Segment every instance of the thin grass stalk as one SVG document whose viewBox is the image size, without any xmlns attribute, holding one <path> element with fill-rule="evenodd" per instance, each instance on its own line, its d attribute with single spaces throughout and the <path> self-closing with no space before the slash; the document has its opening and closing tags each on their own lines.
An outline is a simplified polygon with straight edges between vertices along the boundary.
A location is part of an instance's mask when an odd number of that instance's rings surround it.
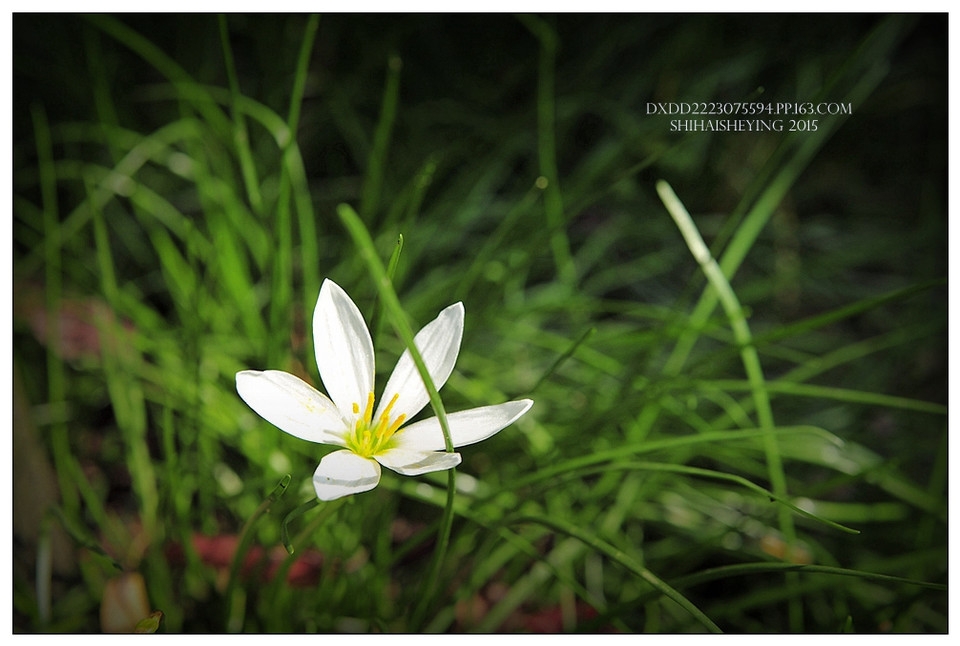
<svg viewBox="0 0 960 646">
<path fill-rule="evenodd" d="M 290 139 L 289 143 L 283 147 L 282 185 L 289 183 L 297 210 L 301 261 L 303 269 L 302 283 L 304 311 L 308 311 L 315 302 L 320 286 L 319 240 L 314 219 L 314 214 L 302 164 L 296 144 L 300 116 L 314 43 L 320 20 L 319 14 L 311 14 L 305 26 L 294 75 L 286 124 Z M 306 335 L 305 341 L 310 362 L 316 362 L 313 335 Z"/>
<path fill-rule="evenodd" d="M 767 394 L 776 393 L 799 397 L 805 397 L 846 402 L 938 415 L 946 415 L 949 407 L 939 403 L 903 397 L 849 389 L 811 384 L 797 383 L 790 381 L 777 380 L 764 383 Z M 751 381 L 727 380 L 711 380 L 711 385 L 727 391 L 752 390 L 756 387 Z"/>
<path fill-rule="evenodd" d="M 290 129 L 291 133 L 296 133 L 299 122 L 300 111 L 306 85 L 307 75 L 314 40 L 318 29 L 320 16 L 312 13 L 308 18 L 305 26 L 297 61 L 296 70 L 293 78 L 294 82 L 291 91 L 291 97 L 287 120 L 287 124 Z"/>
<path fill-rule="evenodd" d="M 289 182 L 285 172 L 281 177 L 280 190 L 277 204 L 273 229 L 277 235 L 274 244 L 274 259 L 271 284 L 272 285 L 269 316 L 270 326 L 268 363 L 282 365 L 287 350 L 292 321 L 293 267 L 293 248 Z"/>
<path fill-rule="evenodd" d="M 581 556 L 584 552 L 583 545 L 577 540 L 568 538 L 554 546 L 546 557 L 535 561 L 527 574 L 513 583 L 502 599 L 487 613 L 478 627 L 478 632 L 485 633 L 495 632 L 524 602 L 541 594 L 551 576 L 559 576 L 559 568 Z"/>
<path fill-rule="evenodd" d="M 556 143 L 555 70 L 558 39 L 556 32 L 539 17 L 531 15 L 519 15 L 519 19 L 533 34 L 540 44 L 538 75 L 537 102 L 538 156 L 541 175 L 545 181 L 544 192 L 544 207 L 547 224 L 550 231 L 550 243 L 558 278 L 567 287 L 572 288 L 576 280 L 576 270 L 566 229 L 563 201 L 559 180 Z"/>
<path fill-rule="evenodd" d="M 851 318 L 858 315 L 889 304 L 899 304 L 912 296 L 924 293 L 936 287 L 944 286 L 947 282 L 942 279 L 933 279 L 899 289 L 877 296 L 868 297 L 823 313 L 814 315 L 804 319 L 753 336 L 754 344 L 759 348 L 776 341 L 796 337 Z"/>
<path fill-rule="evenodd" d="M 321 504 L 320 500 L 316 498 L 313 498 L 303 503 L 285 516 L 281 522 L 280 533 L 281 542 L 289 555 L 293 555 L 295 551 L 293 544 L 289 537 L 289 523 L 295 518 L 300 516 Z"/>
<path fill-rule="evenodd" d="M 362 217 L 368 222 L 372 222 L 376 211 L 379 205 L 392 130 L 396 117 L 399 100 L 400 72 L 403 64 L 399 56 L 392 53 L 387 60 L 387 72 L 379 118 L 374 135 L 373 143 L 367 164 L 367 172 L 364 180 L 359 210 Z"/>
<path fill-rule="evenodd" d="M 573 355 L 581 345 L 585 344 L 588 340 L 594 336 L 597 331 L 597 327 L 591 327 L 584 331 L 570 346 L 565 352 L 561 354 L 545 372 L 530 390 L 530 394 L 534 393 L 541 385 L 555 373 L 557 369 Z"/>
<path fill-rule="evenodd" d="M 469 581 L 459 587 L 454 597 L 455 601 L 462 601 L 472 596 L 513 558 L 522 555 L 534 561 L 536 567 L 523 579 L 521 584 L 513 586 L 509 595 L 500 601 L 474 629 L 479 632 L 491 632 L 497 629 L 516 607 L 542 592 L 544 583 L 551 573 L 562 586 L 598 609 L 602 609 L 606 606 L 601 596 L 592 594 L 573 577 L 568 575 L 568 569 L 575 561 L 586 553 L 585 545 L 575 540 L 557 545 L 546 555 L 533 543 L 534 539 L 521 536 L 506 526 L 511 520 L 504 521 L 504 513 L 494 515 L 478 513 L 471 508 L 460 506 L 457 510 L 458 515 L 486 530 L 496 533 L 495 544 L 500 547 L 498 554 L 478 560 L 478 569 L 473 570 Z M 453 607 L 441 608 L 423 630 L 430 633 L 447 631 L 453 620 Z M 623 632 L 629 632 L 629 627 L 616 620 L 615 627 Z"/>
<path fill-rule="evenodd" d="M 47 332 L 46 361 L 48 402 L 53 405 L 62 405 L 66 402 L 67 388 L 65 368 L 59 354 L 63 342 L 60 323 L 62 288 L 62 231 L 58 217 L 57 178 L 53 157 L 53 144 L 49 126 L 44 109 L 37 105 L 31 111 L 33 121 L 41 194 L 43 220 L 44 276 L 44 305 L 46 310 Z M 57 415 L 51 424 L 51 442 L 64 512 L 69 518 L 76 518 L 79 511 L 79 496 L 74 480 L 74 471 L 79 472 L 79 466 L 75 464 L 70 446 L 67 424 L 62 415 Z"/>
<path fill-rule="evenodd" d="M 50 623 L 52 615 L 51 611 L 52 601 L 51 585 L 52 581 L 52 543 L 51 534 L 53 522 L 48 513 L 42 520 L 37 539 L 36 553 L 35 585 L 37 605 L 37 617 L 39 626 L 43 629 Z"/>
<path fill-rule="evenodd" d="M 282 606 L 284 595 L 289 594 L 290 589 L 287 585 L 287 577 L 290 569 L 298 558 L 295 554 L 295 546 L 303 544 L 320 526 L 328 520 L 347 502 L 348 498 L 343 498 L 324 504 L 323 509 L 302 528 L 299 533 L 291 539 L 289 535 L 289 525 L 291 521 L 321 504 L 318 499 L 314 498 L 299 506 L 285 516 L 281 524 L 281 540 L 287 553 L 286 557 L 274 573 L 273 578 L 268 587 L 265 595 L 273 609 L 271 615 L 280 616 L 285 612 Z"/>
<path fill-rule="evenodd" d="M 135 136 L 139 143 L 132 145 L 112 168 L 104 168 L 92 163 L 61 160 L 55 162 L 56 175 L 62 179 L 83 179 L 88 173 L 95 172 L 102 178 L 92 201 L 101 208 L 116 197 L 115 181 L 133 180 L 137 172 L 170 144 L 182 140 L 187 141 L 200 136 L 195 120 L 181 120 L 160 128 L 148 137 Z M 168 202 L 143 184 L 136 184 L 136 190 L 128 198 L 139 207 L 145 199 L 165 205 L 163 209 L 151 215 L 180 237 L 185 237 L 191 222 Z M 50 243 L 58 247 L 75 236 L 88 224 L 91 216 L 87 200 L 77 205 L 61 222 L 59 240 Z M 30 252 L 20 266 L 23 274 L 30 274 L 38 270 L 43 265 L 45 248 L 39 247 Z M 200 249 L 205 254 L 209 253 L 209 245 Z"/>
<path fill-rule="evenodd" d="M 104 61 L 99 32 L 86 25 L 83 31 L 88 73 L 91 80 L 93 98 L 97 116 L 98 125 L 106 137 L 112 160 L 116 164 L 121 159 L 121 151 L 124 147 L 118 134 L 120 121 L 112 95 L 110 85 L 104 70 L 106 66 Z"/>
<path fill-rule="evenodd" d="M 659 180 L 656 187 L 658 192 L 668 211 L 680 230 L 692 254 L 707 278 L 714 293 L 727 314 L 736 340 L 739 346 L 744 365 L 754 391 L 758 414 L 762 427 L 773 427 L 772 413 L 767 399 L 762 372 L 749 329 L 738 299 L 733 291 L 727 278 L 705 244 L 692 219 L 667 183 Z"/>
<path fill-rule="evenodd" d="M 230 109 L 233 126 L 233 144 L 236 151 L 247 196 L 255 213 L 262 214 L 263 210 L 263 202 L 259 187 L 259 182 L 252 152 L 249 145 L 249 137 L 243 114 L 239 108 L 238 104 L 241 94 L 232 50 L 230 42 L 227 18 L 224 14 L 218 14 L 218 23 L 221 43 L 224 59 L 224 64 L 231 96 Z"/>
<path fill-rule="evenodd" d="M 373 313 L 371 316 L 371 327 L 374 337 L 374 347 L 377 347 L 379 339 L 381 335 L 384 322 L 383 310 L 378 297 L 373 307 Z M 404 240 L 402 234 L 399 234 L 396 244 L 388 262 L 387 269 L 387 276 L 392 284 L 399 262 L 402 253 Z"/>
<path fill-rule="evenodd" d="M 159 498 L 154 470 L 145 439 L 145 422 L 142 431 L 125 436 L 128 445 L 129 455 L 132 462 L 129 466 L 135 489 L 140 496 L 142 518 L 148 535 L 153 536 L 156 530 Z M 96 256 L 101 291 L 113 317 L 120 311 L 120 293 L 113 261 L 106 224 L 102 212 L 92 199 L 95 189 L 91 186 L 89 178 L 85 177 L 86 192 L 92 216 Z M 115 400 L 119 391 L 116 383 L 118 379 L 115 353 L 121 347 L 123 335 L 117 335 L 116 323 L 110 320 L 97 320 L 98 335 L 105 341 L 102 345 L 103 368 L 115 410 L 118 425 L 125 429 L 132 420 L 128 419 L 124 406 Z M 98 496 L 92 495 L 83 496 L 89 506 L 94 499 L 97 504 L 91 506 L 94 510 L 100 508 Z M 106 511 L 101 511 L 99 515 L 106 523 Z M 78 481 L 85 485 L 86 478 L 79 477 Z M 131 381 L 130 385 L 125 390 L 133 387 Z"/>
<path fill-rule="evenodd" d="M 719 266 L 727 280 L 731 280 L 754 243 L 779 204 L 800 175 L 843 121 L 841 117 L 823 119 L 823 126 L 817 132 L 791 141 L 799 141 L 794 152 L 775 175 L 744 218 L 719 261 Z M 680 336 L 664 365 L 663 374 L 669 378 L 680 373 L 709 318 L 718 304 L 717 295 L 708 284 L 689 317 L 688 330 Z M 886 67 L 873 64 L 872 58 L 869 66 L 842 100 L 858 105 L 875 89 L 886 74 Z M 653 402 L 644 407 L 630 431 L 632 437 L 637 440 L 645 437 L 656 421 L 660 411 L 657 403 Z"/>
<path fill-rule="evenodd" d="M 877 85 L 886 72 L 884 60 L 889 55 L 903 28 L 900 23 L 910 21 L 902 16 L 890 16 L 869 34 L 855 52 L 826 79 L 813 101 L 827 101 L 836 94 L 837 88 L 843 81 L 852 82 L 854 88 L 844 100 L 859 106 L 873 88 L 864 93 L 857 91 L 862 83 Z M 711 251 L 716 256 L 738 230 L 751 204 L 760 198 L 769 182 L 773 181 L 773 177 L 782 160 L 800 136 L 786 137 L 774 152 L 770 160 L 746 189 L 739 204 L 733 210 L 728 221 L 714 239 Z M 823 121 L 818 133 L 828 138 L 851 115 L 836 115 Z M 819 148 L 820 144 L 813 144 L 813 148 Z M 725 264 L 721 262 L 721 267 L 726 269 Z"/>
<path fill-rule="evenodd" d="M 129 378 L 130 368 L 136 364 L 137 350 L 129 342 L 129 335 L 121 330 L 113 315 L 117 310 L 118 288 L 103 217 L 99 210 L 93 207 L 93 215 L 98 267 L 101 283 L 101 289 L 109 306 L 110 317 L 96 322 L 99 335 L 104 341 L 101 347 L 103 369 L 116 421 L 127 447 L 128 468 L 133 482 L 133 487 L 140 501 L 140 513 L 146 535 L 153 539 L 157 539 L 159 504 L 159 498 L 156 475 L 147 444 L 147 428 L 145 402 L 139 380 Z"/>
<path fill-rule="evenodd" d="M 174 420 L 172 398 L 168 395 L 163 403 L 160 423 L 163 458 L 164 478 L 167 490 L 167 502 L 173 514 L 174 522 L 170 523 L 168 530 L 182 546 L 187 564 L 186 572 L 196 577 L 202 570 L 202 565 L 198 554 L 192 543 L 192 520 L 190 516 L 192 496 L 192 491 L 186 486 L 183 474 L 184 469 L 179 458 L 176 443 L 177 433 Z"/>
<path fill-rule="evenodd" d="M 469 294 L 482 274 L 485 267 L 499 247 L 506 241 L 510 239 L 509 234 L 512 230 L 533 207 L 543 192 L 544 188 L 539 180 L 532 184 L 523 197 L 512 206 L 503 217 L 492 234 L 486 237 L 481 247 L 472 256 L 472 261 L 460 280 L 455 292 L 460 299 Z"/>
<path fill-rule="evenodd" d="M 647 583 L 661 594 L 676 603 L 693 617 L 711 633 L 722 633 L 721 629 L 704 613 L 687 598 L 629 555 L 599 538 L 578 527 L 554 517 L 523 515 L 510 520 L 512 524 L 528 522 L 539 524 L 576 539 L 620 565 Z"/>
<path fill-rule="evenodd" d="M 403 210 L 403 221 L 410 224 L 412 226 L 417 220 L 421 213 L 422 204 L 428 190 L 431 185 L 438 166 L 438 162 L 435 156 L 431 155 L 425 162 L 420 171 L 413 180 L 409 197 Z M 390 220 L 389 217 L 386 223 L 389 224 Z"/>
<path fill-rule="evenodd" d="M 794 573 L 804 578 L 808 575 L 826 575 L 859 579 L 863 581 L 880 585 L 899 586 L 914 586 L 918 588 L 930 590 L 947 590 L 947 585 L 915 579 L 853 569 L 819 565 L 807 565 L 773 562 L 751 562 L 711 568 L 677 578 L 672 583 L 677 590 L 684 590 L 697 586 L 738 576 L 753 576 L 770 573 Z M 722 602 L 717 604 L 718 612 L 727 614 L 755 603 L 769 605 L 773 602 L 781 602 L 791 591 L 760 588 L 754 592 L 731 603 Z M 606 617 L 613 616 L 637 605 L 647 603 L 660 593 L 656 591 L 648 591 L 610 608 L 605 614 L 598 617 L 594 624 Z M 805 593 L 835 586 L 834 582 L 828 580 L 818 583 L 804 583 L 802 588 Z"/>
<path fill-rule="evenodd" d="M 947 432 L 942 435 L 941 448 L 938 452 L 926 486 L 926 490 L 930 497 L 935 499 L 943 495 L 948 489 L 948 460 L 949 452 L 947 444 Z M 917 544 L 934 546 L 936 516 L 932 514 L 923 517 L 917 527 Z"/>
<path fill-rule="evenodd" d="M 291 200 L 296 208 L 301 258 L 304 270 L 302 295 L 304 308 L 308 311 L 315 304 L 319 286 L 319 246 L 314 213 L 303 160 L 295 139 L 296 127 L 293 116 L 300 113 L 291 106 L 291 115 L 286 122 L 273 111 L 257 101 L 242 95 L 236 98 L 238 108 L 263 126 L 273 137 L 282 154 L 276 210 L 277 218 L 270 223 L 278 232 L 277 237 L 272 243 L 274 270 L 288 277 L 286 283 L 279 282 L 279 278 L 274 277 L 274 285 L 280 292 L 273 291 L 268 321 L 282 322 L 289 314 L 292 299 L 293 255 Z M 181 92 L 199 95 L 199 101 L 204 95 L 227 104 L 232 100 L 229 94 L 221 88 L 200 88 L 192 93 L 192 86 L 185 86 Z M 304 40 L 296 73 L 297 77 L 306 76 L 312 42 Z M 282 334 L 269 337 L 273 347 L 267 351 L 269 356 L 283 357 L 286 349 L 282 342 Z M 303 102 L 296 94 L 296 87 L 305 82 L 295 80 L 295 93 L 290 102 Z M 307 344 L 312 351 L 313 340 L 308 337 Z M 280 305 L 287 302 L 286 309 Z"/>
<path fill-rule="evenodd" d="M 844 525 L 817 515 L 793 504 L 790 500 L 764 488 L 743 477 L 725 472 L 676 464 L 641 461 L 632 461 L 628 462 L 616 462 L 608 465 L 596 466 L 575 471 L 564 473 L 560 480 L 579 479 L 620 470 L 633 470 L 651 472 L 674 473 L 733 483 L 751 491 L 771 501 L 779 503 L 784 508 L 798 515 L 851 535 L 860 534 L 859 530 Z"/>
<path fill-rule="evenodd" d="M 149 40 L 114 17 L 104 14 L 89 14 L 84 17 L 90 23 L 114 39 L 134 52 L 168 79 L 179 97 L 191 104 L 218 133 L 226 134 L 232 131 L 230 120 L 217 108 L 216 104 L 203 88 L 194 82 L 191 76 L 175 61 Z"/>
<path fill-rule="evenodd" d="M 945 584 L 852 569 L 829 566 L 796 564 L 773 562 L 760 562 L 758 563 L 745 563 L 711 568 L 678 578 L 675 582 L 677 588 L 686 588 L 716 580 L 721 580 L 733 576 L 753 575 L 758 573 L 787 571 L 803 573 L 815 573 L 858 578 L 863 580 L 889 584 L 908 585 L 928 589 L 945 590 L 949 587 Z"/>
<path fill-rule="evenodd" d="M 776 436 L 773 432 L 775 423 L 761 364 L 749 327 L 738 299 L 729 282 L 704 242 L 690 215 L 667 183 L 661 180 L 655 186 L 668 211 L 680 230 L 694 258 L 700 266 L 729 319 L 736 341 L 741 350 L 742 361 L 750 383 L 760 427 L 769 431 L 763 436 L 768 472 L 774 494 L 783 501 L 788 496 L 786 476 Z M 779 515 L 779 526 L 788 544 L 793 545 L 796 540 L 796 533 L 792 518 L 787 509 L 781 508 Z M 802 612 L 799 596 L 791 596 L 789 601 L 791 624 L 794 630 L 802 629 Z M 787 585 L 795 587 L 798 582 L 796 577 L 787 576 Z"/>
<path fill-rule="evenodd" d="M 534 473 L 510 482 L 504 489 L 516 490 L 568 472 L 577 469 L 606 462 L 614 462 L 625 457 L 657 452 L 666 452 L 690 447 L 707 446 L 717 443 L 734 442 L 761 439 L 772 431 L 763 428 L 717 431 L 701 434 L 671 437 L 621 445 L 611 449 L 601 450 L 582 456 L 540 468 Z M 822 429 L 812 426 L 785 426 L 774 429 L 772 433 L 792 436 L 808 433 L 822 438 L 836 446 L 844 444 L 839 438 Z"/>
<path fill-rule="evenodd" d="M 934 322 L 930 325 L 919 328 L 899 328 L 874 338 L 844 346 L 835 351 L 812 359 L 779 376 L 776 381 L 768 382 L 768 389 L 771 393 L 787 388 L 789 384 L 802 383 L 817 375 L 822 374 L 838 366 L 844 365 L 885 349 L 905 344 L 926 336 L 935 328 L 942 327 L 942 323 Z M 733 418 L 729 415 L 722 415 L 711 420 L 711 425 L 724 427 L 728 425 Z M 748 397 L 737 402 L 745 414 L 753 409 L 753 399 Z M 728 385 L 728 390 L 749 390 L 749 387 L 742 387 L 742 382 L 719 380 Z M 713 388 L 717 381 L 712 379 L 709 383 L 703 382 L 702 387 Z M 870 398 L 877 395 L 873 393 L 869 393 Z M 927 412 L 936 413 L 940 411 L 932 410 Z"/>
<path fill-rule="evenodd" d="M 243 599 L 241 595 L 237 595 L 236 588 L 241 564 L 253 537 L 252 529 L 263 515 L 268 512 L 272 504 L 285 494 L 291 479 L 291 475 L 285 475 L 266 498 L 258 506 L 242 528 L 231 562 L 228 579 L 224 594 L 228 605 L 227 632 L 234 633 L 239 632 L 242 627 L 244 616 Z"/>
</svg>

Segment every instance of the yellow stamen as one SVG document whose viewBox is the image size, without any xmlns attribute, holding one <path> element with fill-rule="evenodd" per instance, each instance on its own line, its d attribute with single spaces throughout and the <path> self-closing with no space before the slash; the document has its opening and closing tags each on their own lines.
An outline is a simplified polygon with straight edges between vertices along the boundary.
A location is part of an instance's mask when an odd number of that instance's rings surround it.
<svg viewBox="0 0 960 646">
<path fill-rule="evenodd" d="M 374 401 L 375 401 L 375 396 L 373 392 L 369 392 L 368 396 L 366 408 L 364 412 L 363 419 L 369 427 L 370 422 L 372 418 Z"/>
<path fill-rule="evenodd" d="M 394 394 L 386 408 L 379 418 L 377 425 L 377 435 L 382 438 L 391 436 L 393 431 L 389 431 L 390 413 L 394 405 L 398 399 L 399 394 Z"/>
<path fill-rule="evenodd" d="M 396 419 L 391 426 L 387 429 L 386 437 L 392 437 L 395 432 L 396 432 L 406 419 L 406 415 L 401 413 Z"/>
<path fill-rule="evenodd" d="M 378 417 L 375 425 L 371 423 L 374 409 L 375 395 L 371 392 L 368 396 L 366 405 L 362 415 L 359 415 L 360 407 L 358 403 L 353 403 L 352 408 L 353 413 L 358 416 L 355 423 L 355 430 L 351 438 L 347 439 L 348 447 L 356 453 L 365 457 L 370 457 L 380 452 L 389 444 L 391 438 L 403 424 L 406 419 L 406 414 L 401 414 L 391 421 L 392 411 L 399 398 L 399 394 L 394 394 L 384 410 Z"/>
<path fill-rule="evenodd" d="M 393 407 L 397 401 L 400 393 L 395 393 L 380 418 L 388 418 L 391 411 Z"/>
</svg>

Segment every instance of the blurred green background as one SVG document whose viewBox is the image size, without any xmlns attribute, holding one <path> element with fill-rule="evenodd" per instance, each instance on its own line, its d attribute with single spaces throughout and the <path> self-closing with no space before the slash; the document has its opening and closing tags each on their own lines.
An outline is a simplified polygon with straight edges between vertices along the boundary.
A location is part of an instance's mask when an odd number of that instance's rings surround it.
<svg viewBox="0 0 960 646">
<path fill-rule="evenodd" d="M 78 632 L 134 629 L 174 632 L 702 632 L 946 632 L 946 317 L 947 15 L 124 15 L 15 14 L 13 21 L 13 618 L 16 632 Z M 533 411 L 487 442 L 462 449 L 448 550 L 437 552 L 446 500 L 446 473 L 407 479 L 385 471 L 382 485 L 339 506 L 300 507 L 313 496 L 309 478 L 326 448 L 289 437 L 256 416 L 236 395 L 233 376 L 239 369 L 286 369 L 319 386 L 309 321 L 323 277 L 343 285 L 370 322 L 382 321 L 369 271 L 335 211 L 340 202 L 356 208 L 385 261 L 404 240 L 393 284 L 415 328 L 458 299 L 467 310 L 463 346 L 455 372 L 441 392 L 447 411 L 531 396 Z M 817 132 L 672 132 L 669 116 L 647 114 L 648 102 L 849 102 L 851 115 L 816 115 Z M 747 321 L 721 306 L 655 189 L 667 180 L 710 247 Z M 403 348 L 385 319 L 374 328 L 380 386 Z"/>
</svg>

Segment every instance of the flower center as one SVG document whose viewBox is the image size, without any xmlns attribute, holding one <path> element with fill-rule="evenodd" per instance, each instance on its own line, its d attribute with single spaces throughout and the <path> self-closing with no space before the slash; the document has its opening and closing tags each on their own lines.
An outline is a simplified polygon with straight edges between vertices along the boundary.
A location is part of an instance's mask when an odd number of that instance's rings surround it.
<svg viewBox="0 0 960 646">
<path fill-rule="evenodd" d="M 403 413 L 391 420 L 391 411 L 398 398 L 398 394 L 394 394 L 386 408 L 376 421 L 372 420 L 375 397 L 374 393 L 370 392 L 362 415 L 357 419 L 353 433 L 346 438 L 347 448 L 362 457 L 369 458 L 388 448 L 391 438 L 407 418 Z M 360 407 L 358 403 L 353 403 L 353 414 L 360 415 Z"/>
</svg>

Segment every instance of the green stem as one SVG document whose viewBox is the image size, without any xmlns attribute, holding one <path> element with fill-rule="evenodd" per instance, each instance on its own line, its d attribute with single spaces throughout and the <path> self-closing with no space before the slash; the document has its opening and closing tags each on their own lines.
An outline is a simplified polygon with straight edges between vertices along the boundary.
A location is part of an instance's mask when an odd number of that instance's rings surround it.
<svg viewBox="0 0 960 646">
<path fill-rule="evenodd" d="M 404 343 L 422 379 L 443 434 L 446 451 L 453 452 L 454 448 L 444 406 L 420 352 L 414 341 L 414 334 L 394 289 L 392 283 L 366 227 L 353 208 L 346 204 L 340 204 L 337 209 L 338 214 L 354 241 L 368 269 L 379 294 L 380 300 L 394 328 Z M 419 625 L 436 589 L 440 566 L 445 556 L 452 527 L 455 486 L 455 470 L 451 468 L 448 472 L 448 483 L 447 498 L 432 566 L 427 578 L 420 605 L 415 612 L 412 625 Z"/>
<path fill-rule="evenodd" d="M 438 418 L 444 438 L 446 450 L 453 453 L 453 447 L 444 407 L 421 354 L 414 341 L 414 334 L 394 289 L 386 268 L 382 262 L 371 237 L 366 227 L 354 209 L 346 204 L 340 204 L 337 208 L 337 212 L 357 247 L 367 267 L 379 295 L 381 303 L 394 328 L 408 350 L 415 365 L 422 378 L 432 406 Z"/>
</svg>

